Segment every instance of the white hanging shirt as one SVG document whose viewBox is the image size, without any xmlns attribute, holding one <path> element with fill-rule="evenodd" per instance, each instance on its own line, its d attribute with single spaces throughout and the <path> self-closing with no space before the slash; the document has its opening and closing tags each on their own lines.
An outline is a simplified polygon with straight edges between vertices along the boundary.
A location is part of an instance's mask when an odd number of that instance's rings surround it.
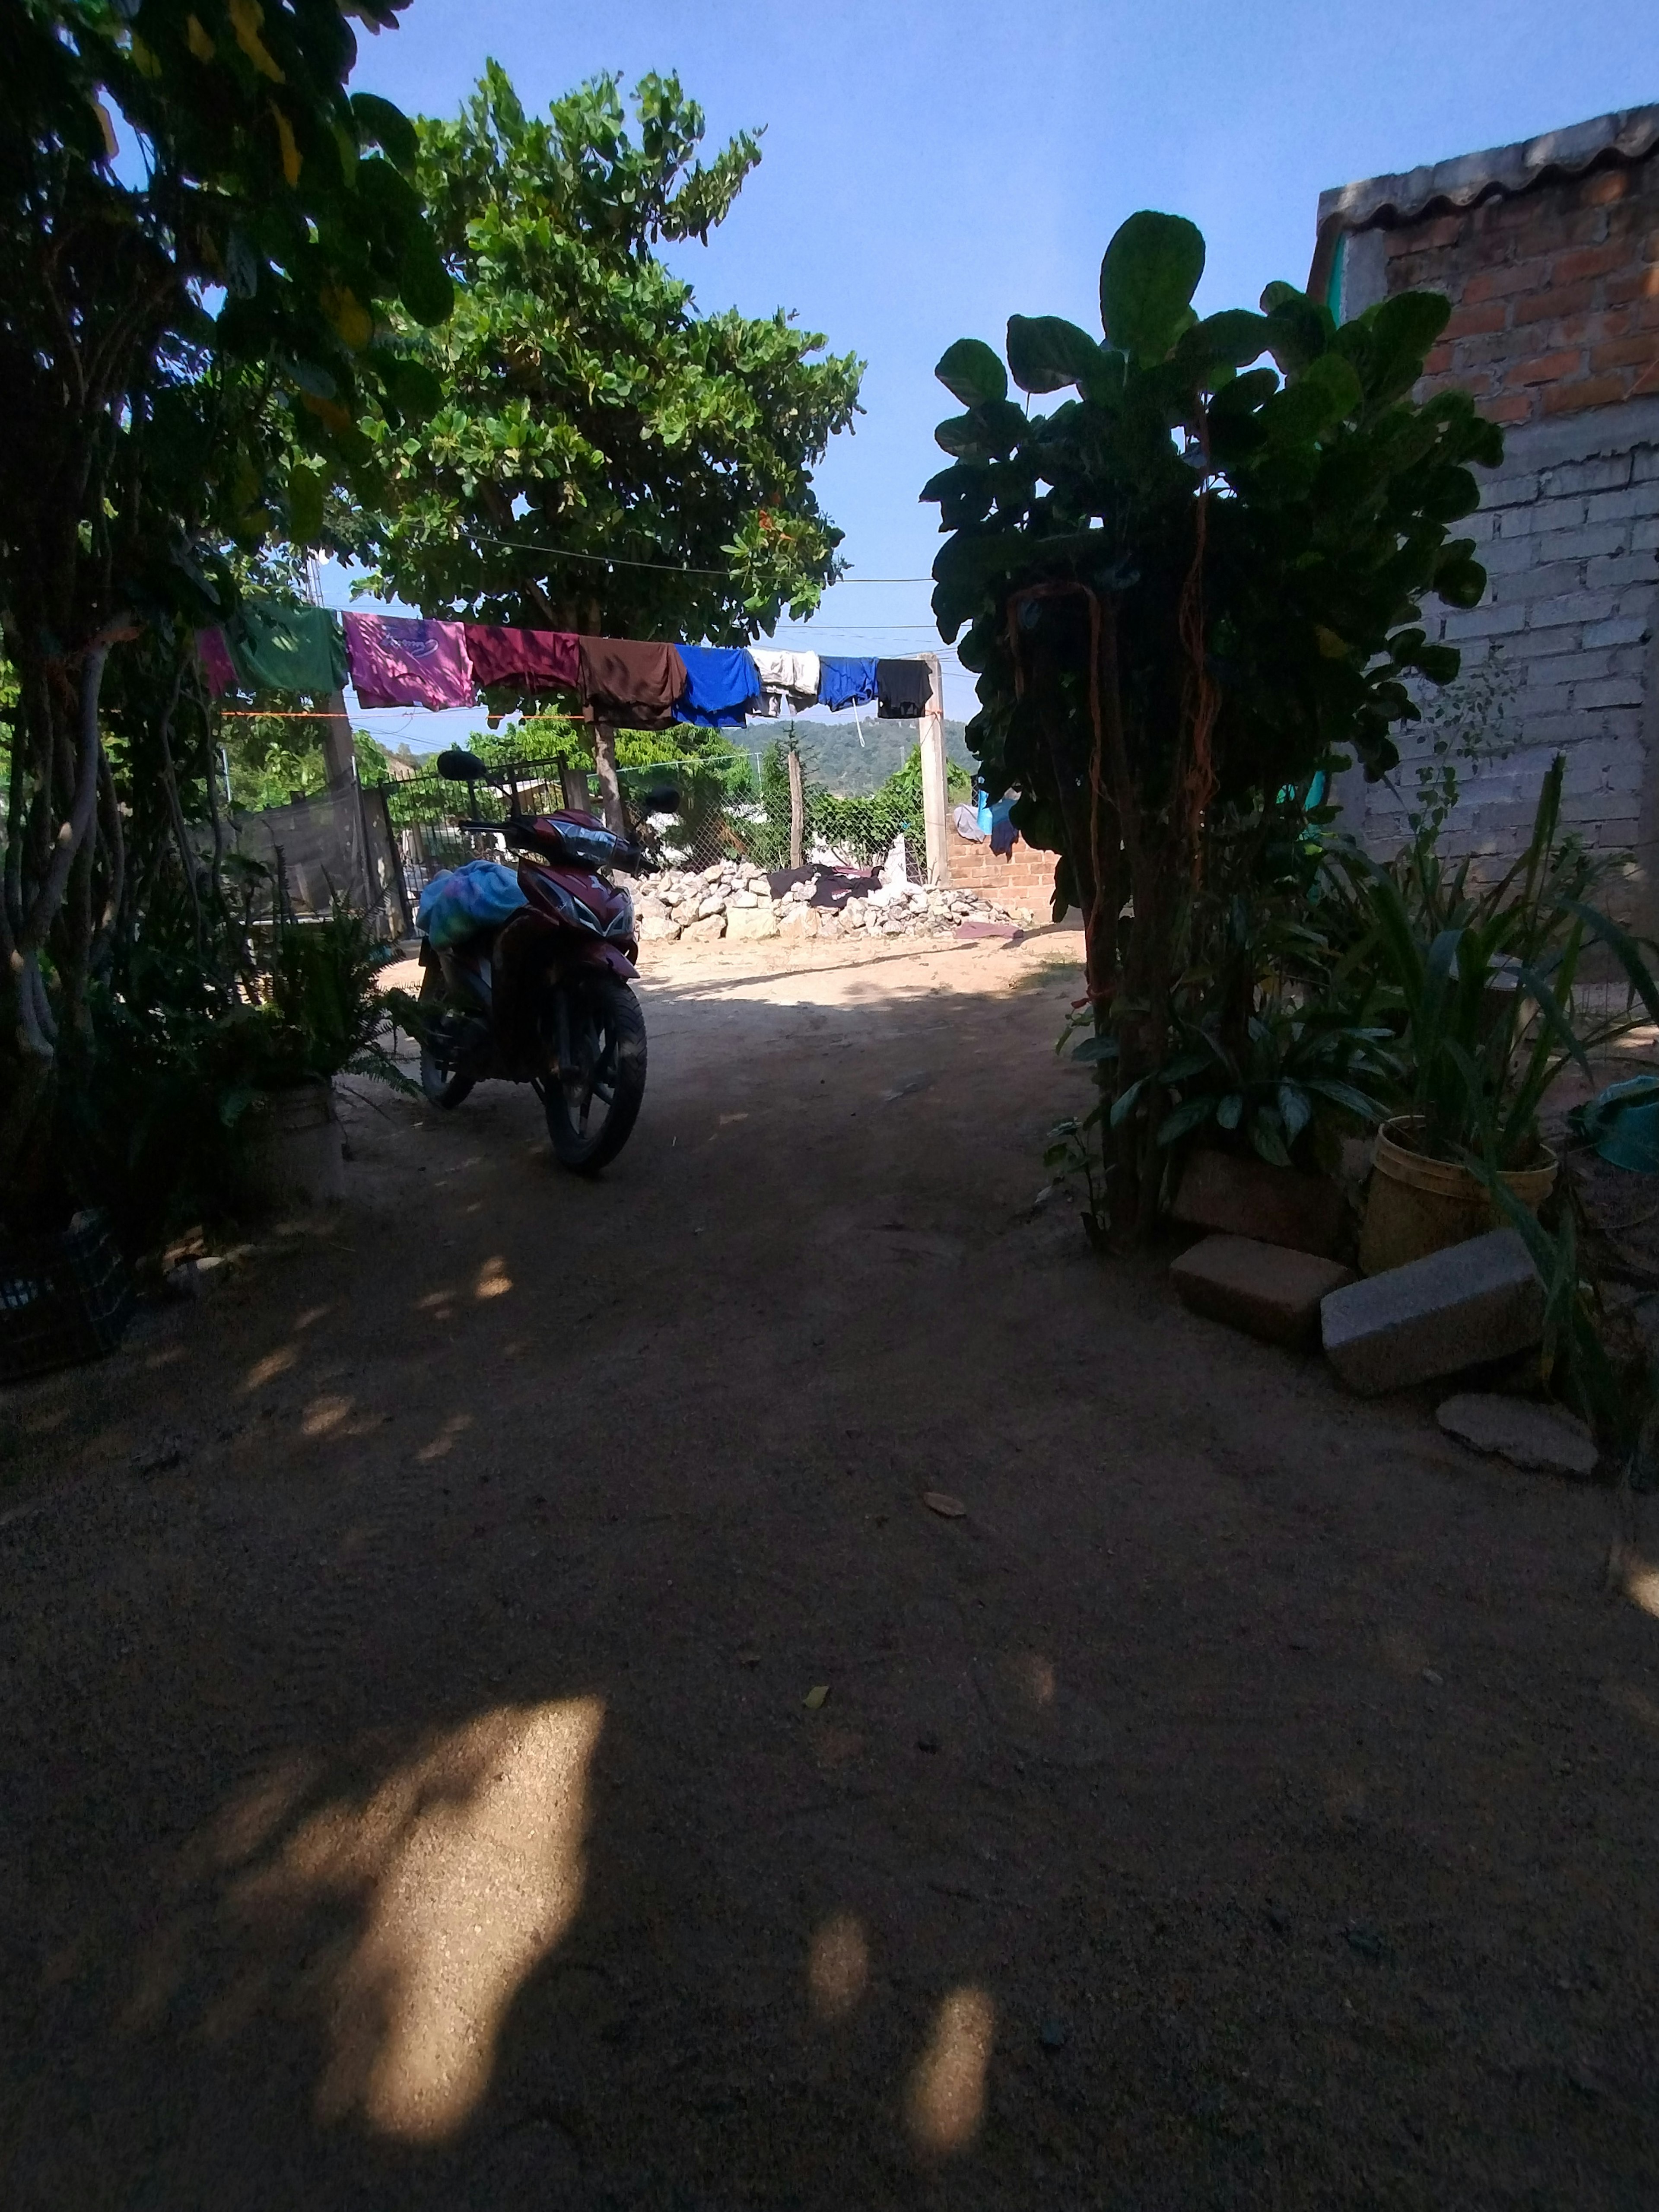
<svg viewBox="0 0 1659 2212">
<path fill-rule="evenodd" d="M 794 653 L 751 647 L 750 650 L 763 688 L 759 701 L 751 704 L 750 712 L 776 719 L 786 703 L 793 714 L 817 702 L 819 696 L 821 678 L 820 658 L 814 653 Z"/>
</svg>

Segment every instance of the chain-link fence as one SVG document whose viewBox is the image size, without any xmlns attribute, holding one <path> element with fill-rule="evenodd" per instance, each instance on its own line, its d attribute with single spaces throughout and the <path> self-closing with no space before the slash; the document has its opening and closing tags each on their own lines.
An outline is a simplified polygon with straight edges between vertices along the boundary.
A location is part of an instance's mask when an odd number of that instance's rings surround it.
<svg viewBox="0 0 1659 2212">
<path fill-rule="evenodd" d="M 769 870 L 790 866 L 796 827 L 787 750 L 776 744 L 766 752 L 684 759 L 621 769 L 618 776 L 630 819 L 647 823 L 665 866 L 697 871 L 729 860 Z M 920 774 L 892 778 L 880 791 L 858 797 L 837 796 L 803 774 L 800 781 L 799 834 L 804 862 L 860 868 L 881 866 L 900 849 L 908 878 L 921 883 L 927 874 Z M 410 896 L 414 902 L 433 876 L 465 859 L 495 849 L 490 836 L 459 829 L 461 818 L 503 819 L 509 799 L 481 781 L 469 788 L 428 770 L 382 787 Z M 490 773 L 506 781 L 520 810 L 532 814 L 569 807 L 598 812 L 597 780 L 591 770 L 546 763 L 491 764 Z M 672 813 L 649 812 L 649 794 L 672 787 L 677 801 Z"/>
</svg>

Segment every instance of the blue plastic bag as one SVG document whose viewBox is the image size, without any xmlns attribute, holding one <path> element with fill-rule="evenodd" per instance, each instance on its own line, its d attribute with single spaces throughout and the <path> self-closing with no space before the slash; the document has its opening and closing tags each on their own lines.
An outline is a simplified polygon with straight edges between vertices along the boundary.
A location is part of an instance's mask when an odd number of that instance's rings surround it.
<svg viewBox="0 0 1659 2212">
<path fill-rule="evenodd" d="M 422 892 L 418 911 L 418 927 L 435 949 L 453 946 L 481 931 L 500 926 L 529 902 L 513 868 L 490 860 L 473 860 L 434 878 Z"/>
</svg>

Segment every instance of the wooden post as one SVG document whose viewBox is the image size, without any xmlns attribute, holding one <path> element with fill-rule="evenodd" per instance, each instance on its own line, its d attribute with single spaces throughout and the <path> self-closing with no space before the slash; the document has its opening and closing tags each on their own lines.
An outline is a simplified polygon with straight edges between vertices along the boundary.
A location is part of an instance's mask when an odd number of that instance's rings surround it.
<svg viewBox="0 0 1659 2212">
<path fill-rule="evenodd" d="M 612 725 L 595 719 L 592 724 L 594 753 L 602 814 L 607 826 L 618 835 L 626 834 L 626 823 L 615 750 L 615 731 Z"/>
<path fill-rule="evenodd" d="M 793 870 L 804 866 L 805 804 L 801 759 L 792 737 L 787 756 L 790 799 L 790 833 L 789 865 Z"/>
<path fill-rule="evenodd" d="M 927 883 L 933 887 L 948 887 L 950 878 L 948 785 L 945 744 L 942 677 L 937 653 L 922 655 L 930 671 L 930 692 L 927 710 L 920 726 L 920 747 Z"/>
</svg>

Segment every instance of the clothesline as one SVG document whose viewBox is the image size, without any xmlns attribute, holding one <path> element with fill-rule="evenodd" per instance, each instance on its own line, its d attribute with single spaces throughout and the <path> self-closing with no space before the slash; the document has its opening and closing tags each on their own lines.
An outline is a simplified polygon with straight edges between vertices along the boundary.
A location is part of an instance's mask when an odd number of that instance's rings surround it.
<svg viewBox="0 0 1659 2212">
<path fill-rule="evenodd" d="M 933 672 L 927 660 L 913 656 L 822 656 L 810 650 L 664 643 L 459 621 L 361 613 L 257 598 L 246 602 L 230 624 L 198 633 L 198 653 L 211 692 L 285 690 L 316 698 L 338 693 L 349 677 L 363 709 L 421 706 L 436 711 L 500 704 L 506 694 L 538 701 L 550 692 L 574 694 L 590 720 L 634 727 L 665 728 L 678 721 L 710 727 L 742 727 L 752 714 L 770 720 L 821 703 L 830 710 L 875 702 L 879 719 L 917 719 L 933 705 Z"/>
</svg>

